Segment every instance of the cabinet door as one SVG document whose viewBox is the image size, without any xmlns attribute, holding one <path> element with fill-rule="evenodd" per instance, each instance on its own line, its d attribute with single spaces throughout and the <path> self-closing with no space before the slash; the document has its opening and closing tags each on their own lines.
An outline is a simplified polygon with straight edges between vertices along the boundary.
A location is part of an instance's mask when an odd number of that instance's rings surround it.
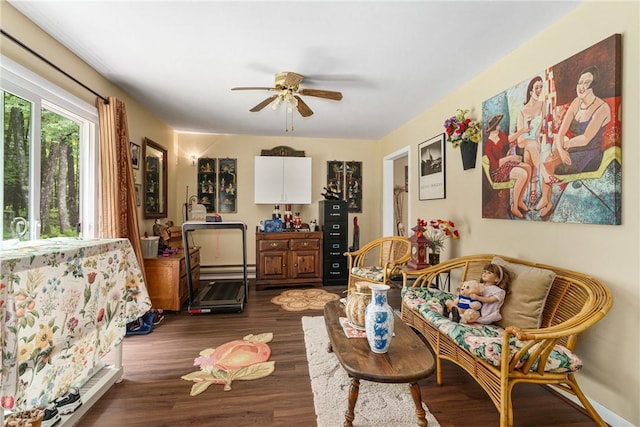
<svg viewBox="0 0 640 427">
<path fill-rule="evenodd" d="M 254 200 L 256 204 L 272 204 L 281 203 L 283 198 L 283 164 L 282 157 L 262 156 L 255 156 L 255 163 L 254 189 L 255 195 Z"/>
<path fill-rule="evenodd" d="M 258 280 L 272 280 L 287 279 L 287 251 L 267 251 L 259 253 L 259 275 Z"/>
<path fill-rule="evenodd" d="M 254 203 L 259 204 L 277 204 L 281 203 L 298 204 L 311 204 L 311 187 L 312 165 L 311 158 L 305 157 L 255 156 Z"/>
<path fill-rule="evenodd" d="M 316 278 L 320 276 L 321 263 L 320 262 L 320 254 L 319 250 L 292 250 L 290 254 L 291 256 L 291 262 L 290 271 L 291 279 L 306 278 Z"/>
<path fill-rule="evenodd" d="M 311 193 L 312 161 L 311 157 L 285 157 L 283 160 L 284 167 L 283 178 L 283 190 L 284 198 L 283 202 L 290 204 L 311 204 Z"/>
</svg>

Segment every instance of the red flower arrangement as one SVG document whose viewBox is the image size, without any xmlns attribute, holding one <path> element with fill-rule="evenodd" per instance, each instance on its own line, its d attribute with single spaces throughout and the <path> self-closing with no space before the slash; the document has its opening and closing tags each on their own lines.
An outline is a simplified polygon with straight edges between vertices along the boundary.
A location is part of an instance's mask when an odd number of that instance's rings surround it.
<svg viewBox="0 0 640 427">
<path fill-rule="evenodd" d="M 453 221 L 440 219 L 424 220 L 419 218 L 417 224 L 425 228 L 424 234 L 428 241 L 426 244 L 433 252 L 438 252 L 444 248 L 444 243 L 447 238 L 459 239 L 459 233 Z"/>
</svg>

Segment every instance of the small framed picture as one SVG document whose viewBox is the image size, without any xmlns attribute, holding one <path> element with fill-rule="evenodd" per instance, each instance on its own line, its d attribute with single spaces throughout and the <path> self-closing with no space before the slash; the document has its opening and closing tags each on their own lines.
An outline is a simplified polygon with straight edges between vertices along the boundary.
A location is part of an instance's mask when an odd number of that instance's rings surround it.
<svg viewBox="0 0 640 427">
<path fill-rule="evenodd" d="M 136 207 L 137 206 L 141 206 L 141 184 L 134 184 L 135 192 Z"/>
<path fill-rule="evenodd" d="M 445 134 L 443 133 L 419 144 L 419 200 L 443 199 L 446 197 L 445 176 Z"/>
<path fill-rule="evenodd" d="M 140 149 L 140 145 L 136 144 L 135 143 L 131 141 L 130 143 L 131 153 L 131 158 L 133 169 L 139 169 Z"/>
</svg>

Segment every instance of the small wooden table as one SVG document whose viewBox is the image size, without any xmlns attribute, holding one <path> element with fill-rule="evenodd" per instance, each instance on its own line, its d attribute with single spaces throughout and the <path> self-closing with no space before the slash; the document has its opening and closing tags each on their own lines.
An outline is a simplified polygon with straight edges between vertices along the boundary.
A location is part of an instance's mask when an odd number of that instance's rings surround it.
<svg viewBox="0 0 640 427">
<path fill-rule="evenodd" d="M 366 338 L 347 338 L 339 321 L 339 317 L 346 317 L 343 305 L 340 301 L 329 301 L 324 308 L 324 318 L 330 342 L 329 350 L 335 353 L 340 363 L 351 379 L 348 406 L 345 416 L 344 427 L 351 427 L 354 419 L 354 410 L 359 392 L 359 381 L 364 380 L 382 383 L 409 383 L 412 397 L 416 407 L 416 415 L 420 426 L 427 426 L 426 414 L 422 406 L 421 392 L 417 381 L 428 377 L 435 371 L 435 364 L 433 356 L 430 350 L 410 327 L 403 323 L 397 315 L 394 322 L 394 334 L 388 352 L 383 354 L 376 354 L 371 351 Z"/>
</svg>

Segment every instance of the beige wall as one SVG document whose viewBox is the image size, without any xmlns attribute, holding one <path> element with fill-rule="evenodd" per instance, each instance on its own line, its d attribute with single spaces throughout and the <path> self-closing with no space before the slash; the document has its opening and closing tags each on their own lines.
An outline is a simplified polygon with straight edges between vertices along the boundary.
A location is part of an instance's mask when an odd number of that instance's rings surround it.
<svg viewBox="0 0 640 427">
<path fill-rule="evenodd" d="M 286 146 L 305 151 L 305 155 L 312 158 L 312 205 L 292 205 L 293 211 L 299 211 L 304 222 L 319 218 L 318 201 L 325 199 L 320 195 L 326 185 L 327 161 L 363 161 L 363 212 L 349 214 L 349 228 L 352 233 L 353 216 L 357 216 L 360 229 L 360 242 L 366 242 L 378 236 L 381 223 L 379 208 L 381 201 L 381 168 L 379 143 L 367 140 L 349 140 L 298 138 L 292 137 L 265 137 L 182 133 L 177 135 L 177 193 L 173 200 L 183 204 L 187 198 L 186 190 L 189 186 L 189 196 L 196 194 L 197 171 L 190 161 L 191 154 L 199 157 L 222 158 L 237 158 L 238 193 L 237 214 L 223 214 L 223 220 L 242 221 L 248 225 L 247 242 L 248 259 L 250 264 L 255 264 L 255 230 L 260 221 L 271 218 L 273 205 L 254 205 L 254 157 L 260 155 L 262 149 L 269 149 L 279 146 Z M 233 265 L 242 261 L 242 253 L 237 244 L 240 235 L 233 230 L 194 234 L 194 243 L 202 247 L 203 257 L 202 265 Z M 184 217 L 180 215 L 172 219 L 181 223 Z M 352 243 L 351 233 L 348 244 Z M 283 205 L 280 213 L 284 213 Z"/>
<path fill-rule="evenodd" d="M 639 252 L 639 175 L 637 165 L 640 157 L 638 140 L 640 111 L 638 106 L 639 84 L 639 2 L 587 2 L 565 17 L 459 88 L 452 88 L 452 92 L 438 103 L 383 139 L 382 156 L 388 155 L 412 141 L 415 155 L 420 142 L 443 131 L 442 123 L 459 108 L 471 108 L 475 118 L 481 118 L 482 102 L 550 65 L 557 63 L 615 33 L 622 33 L 623 59 L 623 173 L 622 226 L 610 226 L 549 223 L 482 219 L 481 204 L 481 167 L 463 172 L 459 152 L 448 146 L 446 156 L 447 198 L 439 201 L 419 201 L 416 186 L 410 187 L 411 208 L 410 221 L 423 216 L 453 219 L 460 228 L 461 239 L 448 245 L 446 257 L 488 252 L 513 256 L 581 271 L 604 280 L 610 286 L 615 298 L 614 309 L 598 324 L 582 337 L 577 349 L 586 366 L 577 378 L 588 396 L 635 425 L 640 425 L 639 401 L 640 369 L 636 359 L 639 353 L 638 328 L 640 324 Z M 417 176 L 416 165 L 410 164 L 413 176 Z"/>
<path fill-rule="evenodd" d="M 191 155 L 238 158 L 238 214 L 226 214 L 224 219 L 245 221 L 249 227 L 249 262 L 254 260 L 253 234 L 258 220 L 270 217 L 271 207 L 253 205 L 253 158 L 260 150 L 285 145 L 304 151 L 313 159 L 313 204 L 300 208 L 304 220 L 317 218 L 321 190 L 325 181 L 327 160 L 363 160 L 363 213 L 350 215 L 350 225 L 354 215 L 359 217 L 362 243 L 380 235 L 381 228 L 382 158 L 413 142 L 413 158 L 417 158 L 417 147 L 420 142 L 442 132 L 442 122 L 458 108 L 471 108 L 478 118 L 483 101 L 549 65 L 555 64 L 614 33 L 623 33 L 623 153 L 625 166 L 623 170 L 623 225 L 606 226 L 507 221 L 481 219 L 481 168 L 462 171 L 459 150 L 446 149 L 447 199 L 419 202 L 416 187 L 410 178 L 411 210 L 408 215 L 409 223 L 419 217 L 451 218 L 460 226 L 461 240 L 448 244 L 444 257 L 484 252 L 494 252 L 562 266 L 590 274 L 608 282 L 615 297 L 614 311 L 582 337 L 577 349 L 586 366 L 577 376 L 588 396 L 630 423 L 640 426 L 640 366 L 635 360 L 640 353 L 638 331 L 640 306 L 639 273 L 640 249 L 638 167 L 640 155 L 637 142 L 639 131 L 638 83 L 639 67 L 639 7 L 637 2 L 588 2 L 461 87 L 457 88 L 435 105 L 378 142 L 288 138 L 178 134 L 40 30 L 3 0 L 0 4 L 2 28 L 47 57 L 102 95 L 119 96 L 127 104 L 131 140 L 140 144 L 145 135 L 169 149 L 169 218 L 180 224 L 188 184 L 191 194 L 195 194 L 196 172 L 189 159 Z M 93 105 L 95 97 L 40 61 L 2 37 L 0 52 Z M 211 246 L 204 263 L 237 263 L 237 243 L 232 236 L 214 235 L 200 244 Z M 152 221 L 143 221 L 141 231 L 151 231 Z M 416 165 L 411 162 L 410 177 L 417 177 Z"/>
</svg>

